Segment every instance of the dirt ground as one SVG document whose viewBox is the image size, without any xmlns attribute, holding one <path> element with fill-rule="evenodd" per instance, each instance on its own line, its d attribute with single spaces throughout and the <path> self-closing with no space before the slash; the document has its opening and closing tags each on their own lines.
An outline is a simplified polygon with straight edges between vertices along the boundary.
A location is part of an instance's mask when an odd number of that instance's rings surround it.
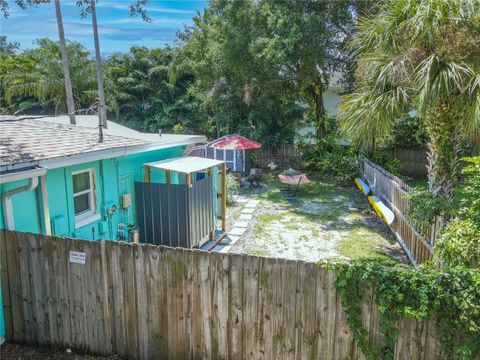
<svg viewBox="0 0 480 360">
<path fill-rule="evenodd" d="M 119 360 L 122 358 L 117 355 L 112 355 L 107 357 L 90 355 L 83 353 L 75 352 L 69 349 L 54 348 L 44 348 L 32 347 L 6 342 L 0 348 L 0 359 L 3 360 L 51 360 L 49 359 L 58 360 L 87 360 L 85 359 L 94 360 Z"/>
<path fill-rule="evenodd" d="M 354 187 L 339 187 L 327 179 L 311 177 L 312 184 L 305 186 L 295 198 L 280 190 L 283 186 L 275 176 L 267 175 L 264 187 L 249 194 L 247 189 L 245 194 L 261 200 L 248 230 L 232 248 L 232 252 L 261 256 L 276 257 L 313 262 L 328 260 L 350 260 L 389 257 L 406 264 L 408 262 L 400 246 L 387 227 L 372 209 L 364 195 Z"/>
</svg>

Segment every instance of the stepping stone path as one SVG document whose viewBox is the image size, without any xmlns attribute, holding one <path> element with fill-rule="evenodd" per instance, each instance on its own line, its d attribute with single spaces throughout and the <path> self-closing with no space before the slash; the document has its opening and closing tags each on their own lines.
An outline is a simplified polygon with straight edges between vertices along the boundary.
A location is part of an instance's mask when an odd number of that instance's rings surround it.
<svg viewBox="0 0 480 360">
<path fill-rule="evenodd" d="M 253 218 L 253 214 L 241 214 L 239 218 L 239 220 L 246 221 L 248 221 L 252 219 Z"/>
<path fill-rule="evenodd" d="M 211 251 L 216 252 L 226 253 L 230 250 L 231 246 L 238 241 L 248 228 L 249 223 L 252 219 L 257 206 L 259 204 L 259 200 L 255 200 L 244 197 L 239 196 L 235 199 L 239 203 L 245 203 L 245 205 L 238 220 L 234 224 L 233 229 L 229 231 L 228 235 L 216 246 Z"/>
<path fill-rule="evenodd" d="M 241 228 L 247 228 L 249 223 L 248 221 L 236 221 L 234 224 L 235 229 L 236 227 Z"/>
</svg>

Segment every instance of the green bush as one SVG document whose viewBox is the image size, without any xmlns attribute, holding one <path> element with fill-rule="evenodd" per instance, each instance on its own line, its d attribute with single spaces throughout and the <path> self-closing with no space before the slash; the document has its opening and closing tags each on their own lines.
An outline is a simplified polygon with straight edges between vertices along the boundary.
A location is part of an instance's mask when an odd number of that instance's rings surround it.
<svg viewBox="0 0 480 360">
<path fill-rule="evenodd" d="M 434 248 L 436 257 L 446 265 L 453 266 L 460 265 L 475 268 L 480 268 L 480 157 L 474 158 L 464 158 L 463 160 L 469 163 L 462 171 L 464 178 L 463 184 L 457 191 L 456 197 L 460 197 L 459 203 L 454 211 L 454 219 L 443 229 L 439 238 L 436 243 Z"/>
<path fill-rule="evenodd" d="M 480 229 L 472 219 L 463 220 L 456 218 L 447 226 L 443 230 L 435 245 L 435 256 L 445 264 L 449 266 L 464 266 L 474 268 L 480 268 Z"/>
<path fill-rule="evenodd" d="M 435 197 L 427 190 L 417 187 L 412 190 L 407 197 L 410 201 L 410 206 L 406 214 L 409 221 L 418 231 L 423 232 L 425 231 L 434 223 L 437 216 L 443 218 L 447 217 L 449 212 L 449 205 L 445 199 L 439 197 Z"/>
<path fill-rule="evenodd" d="M 470 157 L 461 159 L 469 164 L 462 170 L 462 173 L 465 178 L 462 185 L 457 192 L 459 197 L 461 197 L 458 213 L 459 217 L 464 219 L 468 218 L 475 222 L 478 227 L 480 227 L 480 156 Z"/>
<path fill-rule="evenodd" d="M 403 117 L 396 119 L 393 125 L 391 135 L 387 142 L 387 146 L 394 148 L 425 148 L 426 145 L 429 138 L 428 132 L 424 121 L 420 118 L 406 114 Z"/>
<path fill-rule="evenodd" d="M 177 135 L 181 135 L 185 133 L 185 129 L 183 125 L 179 123 L 178 123 L 174 125 L 172 131 L 173 129 L 173 133 Z"/>
<path fill-rule="evenodd" d="M 444 352 L 445 359 L 477 359 L 480 353 L 480 284 L 480 274 L 479 270 L 460 267 L 448 267 L 441 269 L 431 265 L 426 265 L 404 268 L 392 261 L 384 262 L 364 260 L 345 264 L 336 264 L 336 270 L 338 274 L 336 283 L 351 331 L 355 340 L 367 359 L 384 360 L 393 359 L 398 332 L 397 324 L 400 317 L 421 318 L 429 318 L 433 315 L 436 319 L 437 335 Z M 385 335 L 381 347 L 377 347 L 372 341 L 371 335 L 363 325 L 362 304 L 368 293 L 363 291 L 367 282 L 375 286 L 375 299 L 380 315 L 380 331 Z"/>
<path fill-rule="evenodd" d="M 319 139 L 313 148 L 305 148 L 303 152 L 303 167 L 316 170 L 323 174 L 331 177 L 337 182 L 341 184 L 347 184 L 355 178 L 358 172 L 358 156 L 353 148 L 347 145 L 343 144 L 336 131 L 332 131 L 323 138 Z"/>
<path fill-rule="evenodd" d="M 382 151 L 378 152 L 378 151 L 373 154 L 374 155 L 368 156 L 370 160 L 384 169 L 393 174 L 398 174 L 399 172 L 400 161 L 398 159 L 394 158 L 390 151 Z"/>
<path fill-rule="evenodd" d="M 237 194 L 240 188 L 240 186 L 238 178 L 234 175 L 230 173 L 226 176 L 227 199 L 226 197 L 227 206 L 231 206 L 235 204 L 236 202 L 233 195 Z"/>
</svg>

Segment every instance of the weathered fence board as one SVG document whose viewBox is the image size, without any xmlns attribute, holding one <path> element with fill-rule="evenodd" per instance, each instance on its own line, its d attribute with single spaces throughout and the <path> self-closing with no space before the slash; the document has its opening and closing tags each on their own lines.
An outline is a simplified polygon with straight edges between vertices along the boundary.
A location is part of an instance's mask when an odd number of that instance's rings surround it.
<svg viewBox="0 0 480 360">
<path fill-rule="evenodd" d="M 410 186 L 400 179 L 367 159 L 363 157 L 363 176 L 370 186 L 375 194 L 383 199 L 395 214 L 395 219 L 390 228 L 394 234 L 410 260 L 414 263 L 421 263 L 432 259 L 433 255 L 433 245 L 438 231 L 439 225 L 438 221 L 429 229 L 423 235 L 415 230 L 405 217 L 409 207 L 408 193 L 412 190 Z"/>
<path fill-rule="evenodd" d="M 418 177 L 423 177 L 427 175 L 427 158 L 426 149 L 416 148 L 395 148 L 393 151 L 393 157 L 399 161 L 400 169 L 401 173 L 409 176 Z"/>
<path fill-rule="evenodd" d="M 87 241 L 18 233 L 0 230 L 0 241 L 4 308 L 8 340 L 31 344 L 68 346 L 102 355 L 117 353 L 122 357 L 134 359 L 168 358 L 269 359 L 364 359 L 352 336 L 335 284 L 337 275 L 310 263 L 233 254 L 210 253 L 197 250 L 176 249 L 144 244 Z M 435 320 L 401 319 L 395 352 L 397 359 L 442 359 L 435 333 Z M 374 344 L 382 342 L 378 328 L 379 316 L 374 300 L 375 289 L 369 285 L 365 289 L 362 318 Z M 86 256 L 85 265 L 69 261 L 70 251 L 84 252 Z"/>
<path fill-rule="evenodd" d="M 279 166 L 285 166 L 289 165 L 290 158 L 296 154 L 295 146 L 292 144 L 283 144 L 274 149 L 268 149 L 262 148 L 254 150 L 253 152 L 257 157 L 256 166 L 264 168 L 268 166 L 272 162 Z"/>
</svg>

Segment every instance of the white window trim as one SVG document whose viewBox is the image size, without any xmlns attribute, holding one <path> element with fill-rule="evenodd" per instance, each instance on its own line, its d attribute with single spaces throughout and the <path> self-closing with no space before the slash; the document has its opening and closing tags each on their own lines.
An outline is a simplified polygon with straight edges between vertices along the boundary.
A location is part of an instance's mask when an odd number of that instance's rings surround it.
<svg viewBox="0 0 480 360">
<path fill-rule="evenodd" d="M 76 193 L 72 191 L 73 192 L 73 197 L 84 194 L 89 194 L 89 199 L 90 209 L 78 214 L 75 214 L 75 229 L 82 227 L 100 219 L 101 218 L 100 214 L 96 213 L 97 208 L 96 203 L 96 191 L 95 172 L 95 168 L 90 168 L 72 172 L 72 189 L 73 191 L 73 177 L 79 174 L 89 172 L 89 178 L 90 188 Z M 74 210 L 75 213 L 75 207 Z"/>
</svg>

